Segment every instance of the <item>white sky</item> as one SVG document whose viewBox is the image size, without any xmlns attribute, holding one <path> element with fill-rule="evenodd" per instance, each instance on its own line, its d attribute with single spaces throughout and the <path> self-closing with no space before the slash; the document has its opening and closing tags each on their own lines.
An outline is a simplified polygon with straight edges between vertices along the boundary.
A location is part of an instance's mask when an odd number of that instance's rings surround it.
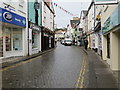
<svg viewBox="0 0 120 90">
<path fill-rule="evenodd" d="M 54 1 L 56 3 L 63 8 L 68 11 L 76 15 L 75 17 L 80 17 L 80 14 L 81 10 L 87 10 L 91 1 L 92 0 L 52 0 L 54 4 Z M 54 6 L 56 18 L 55 16 L 55 25 L 56 23 L 58 28 L 66 27 L 69 23 L 70 19 L 71 19 L 74 17 L 65 12 L 61 9 L 55 6 Z"/>
</svg>

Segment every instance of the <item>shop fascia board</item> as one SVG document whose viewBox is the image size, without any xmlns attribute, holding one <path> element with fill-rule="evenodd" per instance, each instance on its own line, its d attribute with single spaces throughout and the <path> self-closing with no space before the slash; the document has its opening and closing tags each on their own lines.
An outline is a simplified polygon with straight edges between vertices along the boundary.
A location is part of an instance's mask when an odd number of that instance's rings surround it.
<svg viewBox="0 0 120 90">
<path fill-rule="evenodd" d="M 116 26 L 110 30 L 104 33 L 103 35 L 106 35 L 110 33 L 111 32 L 115 32 L 119 30 L 120 30 L 120 24 Z"/>
<path fill-rule="evenodd" d="M 117 6 L 117 7 L 112 13 L 108 19 L 104 22 L 104 27 L 103 25 L 102 30 L 104 34 L 104 35 L 114 29 L 120 25 L 120 15 L 119 17 L 120 11 L 119 13 L 120 9 L 120 5 Z M 117 22 L 115 21 L 114 20 L 114 19 L 118 21 Z M 114 24 L 113 25 L 113 23 L 114 23 Z M 106 29 L 103 29 L 104 28 Z"/>
<path fill-rule="evenodd" d="M 41 31 L 41 27 L 37 25 L 34 23 L 30 22 L 29 25 L 30 23 L 30 27 L 28 28 L 33 29 L 39 31 Z"/>
</svg>

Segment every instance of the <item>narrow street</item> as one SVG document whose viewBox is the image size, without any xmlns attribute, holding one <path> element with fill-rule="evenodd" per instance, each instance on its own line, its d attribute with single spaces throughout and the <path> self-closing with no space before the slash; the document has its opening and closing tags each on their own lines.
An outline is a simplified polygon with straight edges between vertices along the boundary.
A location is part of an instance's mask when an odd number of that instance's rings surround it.
<svg viewBox="0 0 120 90">
<path fill-rule="evenodd" d="M 81 68 L 82 68 L 82 64 L 84 60 L 83 60 L 86 54 L 83 51 L 80 47 L 72 46 L 66 46 L 59 44 L 58 45 L 55 49 L 50 52 L 46 53 L 48 54 L 43 54 L 43 55 L 32 59 L 27 61 L 22 62 L 4 69 L 3 68 L 2 75 L 2 82 L 3 88 L 75 88 L 77 83 L 78 83 L 78 80 Z M 79 87 L 78 85 L 77 87 Z"/>
<path fill-rule="evenodd" d="M 0 7 L 0 77 L 0 90 L 7 89 L 27 89 L 52 88 L 63 88 L 71 88 L 77 90 L 87 88 L 98 88 L 96 89 L 102 88 L 114 90 L 118 90 L 120 87 L 120 41 L 120 0 L 1 0 Z"/>
</svg>

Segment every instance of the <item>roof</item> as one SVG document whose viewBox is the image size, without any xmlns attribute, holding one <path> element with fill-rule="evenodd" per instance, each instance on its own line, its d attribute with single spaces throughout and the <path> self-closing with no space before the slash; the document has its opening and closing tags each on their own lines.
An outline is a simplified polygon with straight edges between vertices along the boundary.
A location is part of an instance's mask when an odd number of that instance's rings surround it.
<svg viewBox="0 0 120 90">
<path fill-rule="evenodd" d="M 82 13 L 84 18 L 87 14 L 89 12 L 87 11 L 89 10 L 82 10 L 80 16 L 80 20 L 82 16 Z"/>
<path fill-rule="evenodd" d="M 88 10 L 83 10 L 84 17 L 85 15 L 86 17 L 87 11 Z"/>
<path fill-rule="evenodd" d="M 79 24 L 80 20 L 70 20 L 71 27 L 74 27 Z"/>
</svg>

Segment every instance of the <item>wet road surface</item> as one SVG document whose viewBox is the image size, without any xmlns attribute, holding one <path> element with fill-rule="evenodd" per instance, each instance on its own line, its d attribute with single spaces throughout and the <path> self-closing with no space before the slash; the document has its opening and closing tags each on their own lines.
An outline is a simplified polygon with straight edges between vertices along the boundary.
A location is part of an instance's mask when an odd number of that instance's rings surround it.
<svg viewBox="0 0 120 90">
<path fill-rule="evenodd" d="M 81 67 L 82 67 L 82 63 L 84 55 L 84 53 L 79 47 L 73 46 L 64 46 L 59 44 L 56 49 L 55 49 L 52 51 L 38 57 L 37 57 L 25 62 L 23 62 L 17 65 L 13 65 L 12 68 L 4 69 L 6 70 L 2 71 L 2 84 L 3 88 L 75 88 L 76 83 L 77 83 Z"/>
</svg>

